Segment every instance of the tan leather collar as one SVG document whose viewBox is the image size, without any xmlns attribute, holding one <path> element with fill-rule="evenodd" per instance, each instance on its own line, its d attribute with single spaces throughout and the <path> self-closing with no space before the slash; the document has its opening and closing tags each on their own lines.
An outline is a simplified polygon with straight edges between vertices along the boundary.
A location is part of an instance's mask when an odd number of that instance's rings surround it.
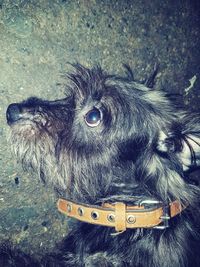
<svg viewBox="0 0 200 267">
<path fill-rule="evenodd" d="M 185 209 L 177 200 L 172 202 L 166 207 L 161 206 L 150 209 L 143 206 L 127 206 L 122 202 L 116 202 L 115 204 L 111 204 L 105 203 L 101 206 L 96 206 L 79 204 L 63 199 L 59 199 L 57 204 L 58 206 L 58 210 L 68 216 L 87 223 L 100 225 L 114 227 L 117 232 L 122 232 L 129 228 L 159 228 L 163 229 L 167 227 L 167 224 L 163 225 L 165 223 L 171 218 L 181 213 L 182 210 Z"/>
</svg>

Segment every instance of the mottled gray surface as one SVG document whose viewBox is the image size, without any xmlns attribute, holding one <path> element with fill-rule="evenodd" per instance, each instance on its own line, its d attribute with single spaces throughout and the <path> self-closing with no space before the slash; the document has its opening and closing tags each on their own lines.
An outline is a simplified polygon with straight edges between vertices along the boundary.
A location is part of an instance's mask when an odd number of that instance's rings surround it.
<svg viewBox="0 0 200 267">
<path fill-rule="evenodd" d="M 88 66 L 99 63 L 107 70 L 113 73 L 123 73 L 122 62 L 133 66 L 136 80 L 144 80 L 151 71 L 155 63 L 159 63 L 159 70 L 156 86 L 172 93 L 177 93 L 182 95 L 179 101 L 194 110 L 199 110 L 200 84 L 200 1 L 183 1 L 137 0 L 133 1 L 97 0 L 74 1 L 26 0 L 4 1 L 0 0 L 0 138 L 1 142 L 0 153 L 0 241 L 8 238 L 23 250 L 38 253 L 42 250 L 51 250 L 55 243 L 61 239 L 67 230 L 66 218 L 58 213 L 55 207 L 56 198 L 51 190 L 43 186 L 34 175 L 24 173 L 15 161 L 10 153 L 10 147 L 6 140 L 9 130 L 5 121 L 5 113 L 7 105 L 12 102 L 19 101 L 31 95 L 52 99 L 63 95 L 63 87 L 59 88 L 56 84 L 61 82 L 60 73 L 68 69 L 67 62 L 74 62 L 78 61 Z M 196 76 L 195 85 L 188 90 L 184 90 L 190 86 L 189 79 Z"/>
</svg>

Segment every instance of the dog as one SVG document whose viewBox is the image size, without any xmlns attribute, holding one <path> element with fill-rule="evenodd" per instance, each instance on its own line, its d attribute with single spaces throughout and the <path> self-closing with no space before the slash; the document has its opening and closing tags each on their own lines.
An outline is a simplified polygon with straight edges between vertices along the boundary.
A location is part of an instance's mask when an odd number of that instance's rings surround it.
<svg viewBox="0 0 200 267">
<path fill-rule="evenodd" d="M 200 246 L 199 230 L 200 223 L 199 210 L 199 199 L 200 193 L 198 185 L 190 179 L 189 172 L 200 165 L 200 120 L 198 115 L 178 110 L 166 96 L 164 92 L 152 89 L 155 72 L 143 83 L 134 82 L 132 70 L 126 66 L 126 73 L 123 77 L 106 73 L 99 66 L 89 69 L 79 64 L 73 64 L 73 71 L 65 75 L 67 79 L 65 98 L 60 100 L 50 101 L 32 97 L 22 102 L 9 105 L 6 115 L 8 124 L 11 129 L 11 137 L 12 149 L 17 158 L 28 171 L 34 170 L 44 182 L 52 185 L 60 194 L 58 209 L 64 214 L 70 217 L 75 218 L 73 228 L 55 254 L 46 255 L 40 261 L 18 251 L 3 247 L 0 251 L 0 266 L 23 266 L 112 267 L 185 267 L 200 266 L 199 250 Z"/>
</svg>

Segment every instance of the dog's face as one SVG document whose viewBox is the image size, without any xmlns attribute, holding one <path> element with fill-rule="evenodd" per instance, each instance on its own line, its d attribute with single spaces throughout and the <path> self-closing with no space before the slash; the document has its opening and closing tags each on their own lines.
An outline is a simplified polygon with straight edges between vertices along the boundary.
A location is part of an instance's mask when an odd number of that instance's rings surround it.
<svg viewBox="0 0 200 267">
<path fill-rule="evenodd" d="M 13 149 L 18 158 L 26 167 L 30 167 L 37 171 L 40 176 L 53 182 L 54 186 L 59 187 L 78 198 L 82 195 L 91 199 L 105 198 L 115 195 L 142 195 L 158 197 L 163 190 L 165 199 L 171 189 L 165 188 L 168 171 L 172 177 L 167 183 L 179 184 L 179 190 L 183 189 L 185 185 L 182 179 L 182 167 L 180 159 L 175 152 L 171 153 L 167 145 L 161 146 L 169 137 L 168 135 L 176 118 L 170 105 L 161 92 L 153 91 L 142 85 L 129 80 L 107 75 L 99 68 L 89 70 L 77 64 L 76 71 L 67 77 L 72 81 L 67 90 L 65 99 L 54 101 L 46 101 L 36 98 L 30 98 L 23 102 L 11 104 L 7 111 L 7 120 L 12 129 L 11 138 L 13 145 Z M 165 172 L 165 178 L 160 179 L 160 172 Z M 157 186 L 158 178 L 161 185 Z M 170 197 L 174 195 L 171 191 Z"/>
</svg>

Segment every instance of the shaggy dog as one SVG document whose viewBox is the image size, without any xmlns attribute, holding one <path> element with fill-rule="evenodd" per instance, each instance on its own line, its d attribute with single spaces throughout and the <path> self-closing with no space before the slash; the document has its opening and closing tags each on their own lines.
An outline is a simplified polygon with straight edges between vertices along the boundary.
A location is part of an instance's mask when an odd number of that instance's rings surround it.
<svg viewBox="0 0 200 267">
<path fill-rule="evenodd" d="M 60 211 L 75 219 L 74 227 L 65 240 L 59 253 L 47 255 L 39 262 L 24 254 L 4 247 L 0 253 L 0 266 L 41 266 L 94 267 L 98 266 L 111 267 L 183 267 L 200 266 L 199 251 L 200 246 L 199 231 L 200 222 L 199 215 L 199 187 L 188 178 L 188 170 L 197 166 L 200 158 L 200 122 L 198 116 L 180 112 L 172 105 L 163 92 L 153 90 L 151 86 L 153 82 L 154 74 L 142 85 L 134 81 L 131 70 L 127 67 L 127 77 L 121 77 L 106 74 L 100 67 L 88 69 L 79 64 L 75 64 L 73 73 L 66 75 L 69 81 L 66 87 L 66 96 L 63 100 L 48 101 L 37 98 L 30 98 L 20 103 L 11 104 L 7 110 L 7 121 L 11 128 L 12 148 L 18 159 L 27 170 L 32 169 L 37 172 L 42 180 L 52 184 L 63 195 L 57 204 Z"/>
</svg>

